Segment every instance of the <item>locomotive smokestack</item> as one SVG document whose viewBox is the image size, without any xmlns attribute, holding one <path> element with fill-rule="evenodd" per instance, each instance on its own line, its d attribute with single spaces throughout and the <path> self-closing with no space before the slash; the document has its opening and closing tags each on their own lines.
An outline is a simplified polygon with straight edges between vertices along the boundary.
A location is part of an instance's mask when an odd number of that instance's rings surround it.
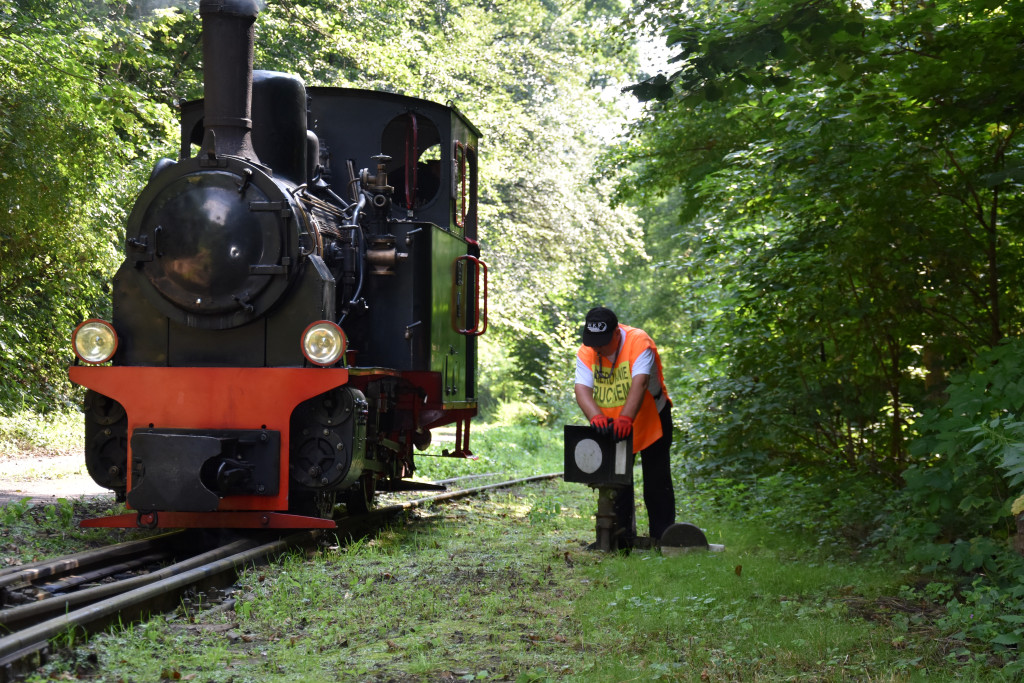
<svg viewBox="0 0 1024 683">
<path fill-rule="evenodd" d="M 260 163 L 252 145 L 251 133 L 252 127 L 251 112 L 254 51 L 254 23 L 259 10 L 255 0 L 201 0 L 200 9 L 203 25 L 204 95 L 204 126 L 207 131 L 214 131 L 216 139 L 216 153 L 248 158 L 255 163 Z"/>
</svg>

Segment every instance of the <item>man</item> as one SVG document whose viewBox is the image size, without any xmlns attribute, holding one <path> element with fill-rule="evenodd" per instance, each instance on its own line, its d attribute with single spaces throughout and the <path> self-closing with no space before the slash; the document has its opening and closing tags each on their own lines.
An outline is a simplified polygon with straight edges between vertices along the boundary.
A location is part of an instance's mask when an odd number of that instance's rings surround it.
<svg viewBox="0 0 1024 683">
<path fill-rule="evenodd" d="M 656 540 L 675 519 L 675 505 L 669 458 L 672 441 L 671 403 L 664 382 L 660 357 L 652 339 L 642 330 L 619 324 L 616 314 L 607 308 L 595 307 L 587 313 L 581 336 L 582 345 L 576 355 L 575 396 L 579 406 L 595 430 L 603 434 L 612 433 L 618 441 L 633 433 L 633 454 L 641 453 L 644 501 L 648 511 L 651 537 Z M 616 515 L 626 530 L 626 537 L 619 542 L 629 546 L 635 533 L 634 491 L 631 486 L 618 493 L 615 503 Z"/>
</svg>

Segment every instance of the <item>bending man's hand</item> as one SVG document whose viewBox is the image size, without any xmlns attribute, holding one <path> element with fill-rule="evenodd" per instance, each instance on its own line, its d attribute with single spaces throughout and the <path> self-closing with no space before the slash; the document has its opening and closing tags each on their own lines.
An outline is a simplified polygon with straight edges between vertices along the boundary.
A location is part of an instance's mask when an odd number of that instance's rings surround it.
<svg viewBox="0 0 1024 683">
<path fill-rule="evenodd" d="M 620 415 L 613 420 L 613 430 L 615 438 L 619 440 L 626 439 L 632 431 L 633 418 L 624 415 Z"/>
<path fill-rule="evenodd" d="M 597 414 L 590 421 L 591 426 L 600 434 L 602 435 L 611 434 L 613 427 L 613 421 L 603 414 Z"/>
</svg>

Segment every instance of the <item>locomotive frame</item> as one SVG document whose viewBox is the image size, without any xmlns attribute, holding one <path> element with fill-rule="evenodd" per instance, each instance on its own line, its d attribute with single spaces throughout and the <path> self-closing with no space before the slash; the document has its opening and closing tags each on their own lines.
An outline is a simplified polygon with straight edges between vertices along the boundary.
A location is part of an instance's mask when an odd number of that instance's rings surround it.
<svg viewBox="0 0 1024 683">
<path fill-rule="evenodd" d="M 82 522 L 86 526 L 305 528 L 335 526 L 329 515 L 340 498 L 352 513 L 368 510 L 377 491 L 433 487 L 408 480 L 415 470 L 414 449 L 426 450 L 434 427 L 456 424 L 456 444 L 448 456 L 469 457 L 469 421 L 476 413 L 476 338 L 487 330 L 487 271 L 477 243 L 477 151 L 480 133 L 455 106 L 395 94 L 345 88 L 307 87 L 295 76 L 251 69 L 257 5 L 251 0 L 202 0 L 205 99 L 182 104 L 180 159 L 158 161 L 126 224 L 125 259 L 113 282 L 113 319 L 85 321 L 72 335 L 78 363 L 69 370 L 72 381 L 86 387 L 86 463 L 95 481 L 117 493 L 136 513 Z"/>
</svg>

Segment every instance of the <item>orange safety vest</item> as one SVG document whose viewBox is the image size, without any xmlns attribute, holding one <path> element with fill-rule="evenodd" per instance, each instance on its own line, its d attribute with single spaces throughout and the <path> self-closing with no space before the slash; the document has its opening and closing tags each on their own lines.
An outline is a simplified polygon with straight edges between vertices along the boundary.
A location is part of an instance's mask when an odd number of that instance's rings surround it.
<svg viewBox="0 0 1024 683">
<path fill-rule="evenodd" d="M 603 414 L 611 418 L 617 417 L 624 407 L 632 380 L 632 365 L 645 350 L 651 349 L 654 353 L 661 394 L 668 400 L 660 357 L 653 341 L 643 330 L 620 324 L 619 329 L 625 339 L 614 366 L 610 368 L 606 360 L 600 358 L 596 350 L 583 344 L 576 355 L 594 374 L 594 399 Z M 633 424 L 633 452 L 639 452 L 662 437 L 661 421 L 656 404 L 656 398 L 648 386 Z M 598 363 L 601 359 L 603 367 Z"/>
</svg>

